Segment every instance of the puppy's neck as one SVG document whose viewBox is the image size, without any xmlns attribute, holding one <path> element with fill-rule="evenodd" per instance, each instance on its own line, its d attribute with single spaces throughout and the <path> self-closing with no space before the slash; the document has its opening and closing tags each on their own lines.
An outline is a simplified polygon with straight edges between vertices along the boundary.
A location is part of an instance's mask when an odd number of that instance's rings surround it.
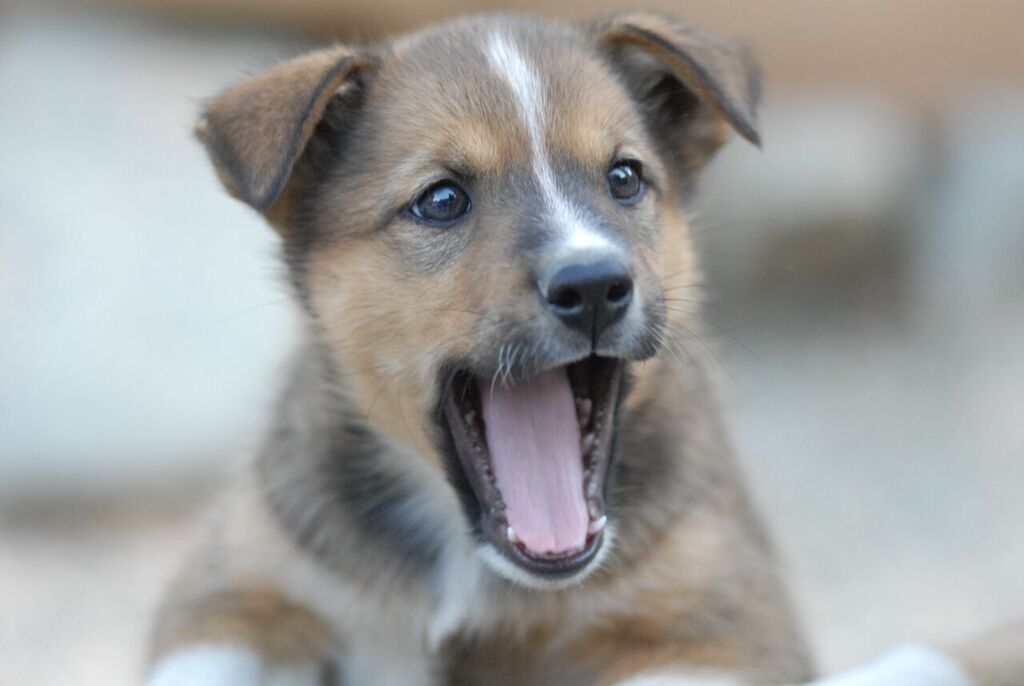
<svg viewBox="0 0 1024 686">
<path fill-rule="evenodd" d="M 403 586 L 428 578 L 453 533 L 459 510 L 442 474 L 437 474 L 403 447 L 374 431 L 346 398 L 343 375 L 314 337 L 308 337 L 295 355 L 287 383 L 274 412 L 270 432 L 258 458 L 257 469 L 267 503 L 291 537 L 312 557 L 346 575 L 388 585 L 390 581 Z"/>
</svg>

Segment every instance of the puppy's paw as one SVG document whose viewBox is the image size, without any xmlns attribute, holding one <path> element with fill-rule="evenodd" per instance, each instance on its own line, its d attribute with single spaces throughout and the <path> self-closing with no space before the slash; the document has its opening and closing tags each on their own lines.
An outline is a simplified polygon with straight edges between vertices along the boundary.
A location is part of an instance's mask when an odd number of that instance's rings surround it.
<svg viewBox="0 0 1024 686">
<path fill-rule="evenodd" d="M 267 662 L 252 649 L 244 646 L 225 644 L 206 644 L 180 648 L 159 659 L 155 664 L 144 686 L 317 686 L 321 683 L 319 666 L 311 663 L 293 664 L 272 664 Z"/>
<path fill-rule="evenodd" d="M 814 682 L 807 686 L 973 686 L 973 682 L 965 670 L 952 659 L 936 650 L 922 645 L 907 645 L 894 649 L 873 662 L 846 672 Z"/>
</svg>

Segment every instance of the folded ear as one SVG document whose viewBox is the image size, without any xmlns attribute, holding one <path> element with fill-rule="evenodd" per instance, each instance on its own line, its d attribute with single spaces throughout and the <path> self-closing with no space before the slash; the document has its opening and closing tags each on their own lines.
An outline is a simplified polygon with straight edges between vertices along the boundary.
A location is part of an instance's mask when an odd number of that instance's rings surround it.
<svg viewBox="0 0 1024 686">
<path fill-rule="evenodd" d="M 204 145 L 223 183 L 231 194 L 264 213 L 270 209 L 283 191 L 295 165 L 308 144 L 332 97 L 373 61 L 341 46 L 314 52 L 288 61 L 229 89 L 208 103 L 196 128 L 196 135 Z"/>
<path fill-rule="evenodd" d="M 627 85 L 647 111 L 659 135 L 664 136 L 690 170 L 702 165 L 727 138 L 729 125 L 754 145 L 761 143 L 756 122 L 756 111 L 761 95 L 759 68 L 742 46 L 706 34 L 668 17 L 649 13 L 630 13 L 616 16 L 597 25 L 594 33 L 598 44 L 624 76 Z"/>
</svg>

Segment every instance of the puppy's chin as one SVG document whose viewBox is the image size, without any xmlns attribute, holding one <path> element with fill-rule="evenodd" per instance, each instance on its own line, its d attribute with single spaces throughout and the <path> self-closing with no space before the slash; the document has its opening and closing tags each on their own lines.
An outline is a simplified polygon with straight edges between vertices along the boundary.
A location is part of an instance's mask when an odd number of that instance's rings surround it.
<svg viewBox="0 0 1024 686">
<path fill-rule="evenodd" d="M 581 585 L 584 581 L 600 568 L 612 550 L 614 542 L 615 528 L 612 522 L 605 527 L 602 538 L 594 554 L 584 565 L 568 575 L 555 577 L 532 572 L 515 563 L 489 543 L 485 542 L 476 547 L 477 552 L 488 568 L 502 578 L 522 588 L 538 591 L 555 591 Z"/>
</svg>

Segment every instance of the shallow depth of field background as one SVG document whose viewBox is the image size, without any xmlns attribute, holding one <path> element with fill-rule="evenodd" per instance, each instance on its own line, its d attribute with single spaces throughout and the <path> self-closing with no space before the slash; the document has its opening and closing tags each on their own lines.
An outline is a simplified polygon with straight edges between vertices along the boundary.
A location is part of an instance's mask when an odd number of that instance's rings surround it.
<svg viewBox="0 0 1024 686">
<path fill-rule="evenodd" d="M 805 625 L 825 668 L 838 669 L 866 660 L 898 641 L 951 641 L 1024 615 L 1024 46 L 1024 5 L 1017 0 L 961 2 L 653 0 L 645 3 L 747 42 L 762 59 L 767 78 L 762 152 L 734 141 L 710 168 L 695 222 L 708 274 L 707 343 L 716 348 L 722 399 L 755 496 L 779 543 Z M 183 552 L 194 518 L 229 467 L 257 445 L 296 323 L 275 258 L 275 238 L 253 212 L 224 195 L 189 129 L 202 99 L 241 77 L 332 37 L 368 39 L 470 9 L 508 9 L 500 2 L 260 0 L 126 0 L 91 4 L 0 4 L 0 617 L 0 684 L 132 684 L 157 595 Z M 565 0 L 554 11 L 562 17 L 596 16 L 615 4 Z"/>
</svg>

